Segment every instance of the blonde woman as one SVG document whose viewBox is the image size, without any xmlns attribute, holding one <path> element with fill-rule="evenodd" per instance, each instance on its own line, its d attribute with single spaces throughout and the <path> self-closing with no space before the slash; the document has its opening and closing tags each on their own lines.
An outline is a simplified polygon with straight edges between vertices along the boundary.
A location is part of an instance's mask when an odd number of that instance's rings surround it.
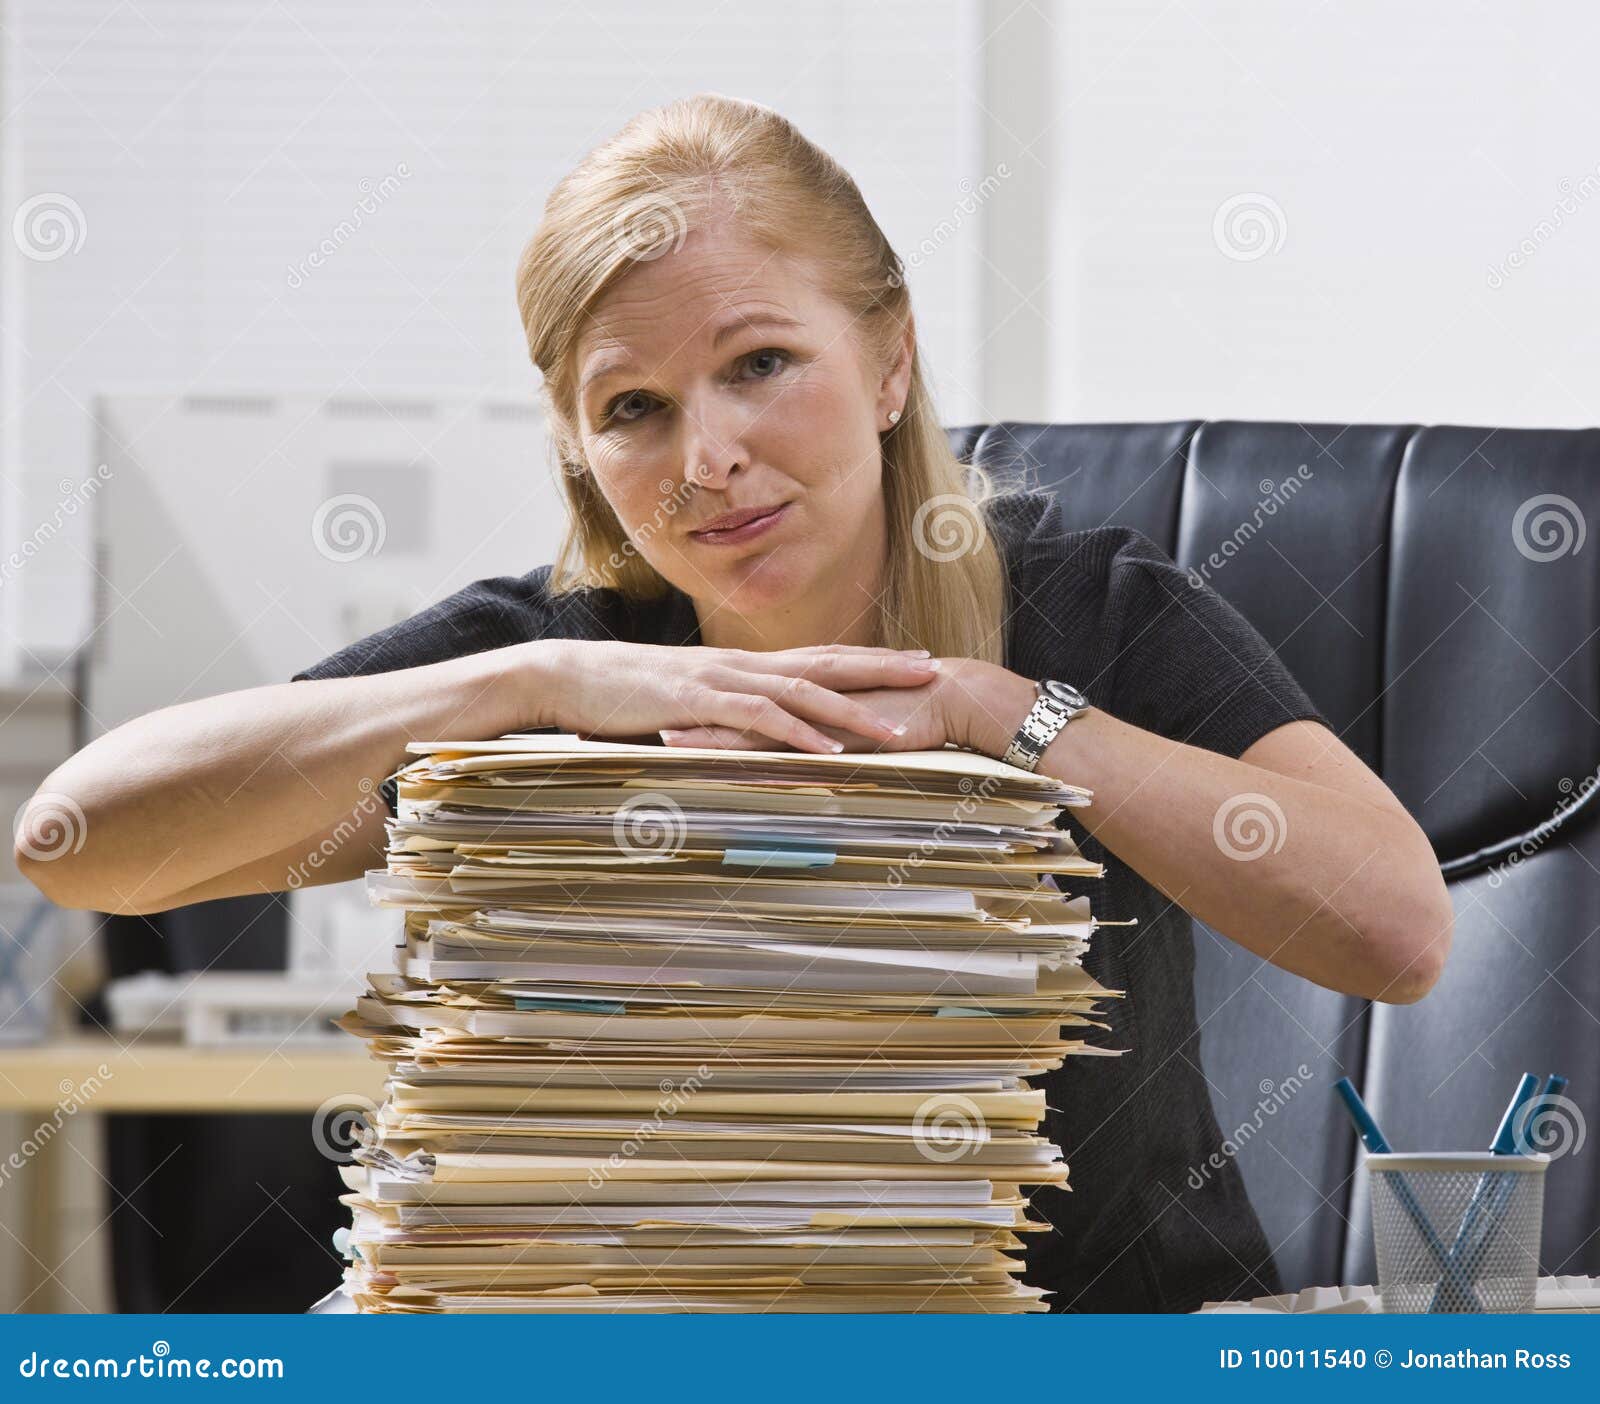
<svg viewBox="0 0 1600 1404">
<path fill-rule="evenodd" d="M 1085 851 L 1108 865 L 1097 910 L 1140 925 L 1102 934 L 1087 963 L 1102 983 L 1128 992 L 1108 1013 L 1119 1058 L 1076 1059 L 1048 1079 L 1049 1133 L 1065 1150 L 1074 1190 L 1037 1197 L 1056 1232 L 1031 1236 L 1026 1274 L 1064 1310 L 1177 1310 L 1278 1289 L 1270 1248 L 1222 1141 L 1199 1065 L 1188 911 L 1263 958 L 1318 984 L 1371 999 L 1412 1002 L 1436 981 L 1449 947 L 1452 913 L 1429 843 L 1384 784 L 1341 743 L 1259 634 L 1210 588 L 1197 590 L 1147 537 L 1122 527 L 1066 532 L 1052 498 L 971 481 L 952 454 L 923 374 L 903 269 L 848 174 L 773 110 L 705 94 L 641 115 L 559 182 L 516 272 L 517 298 L 554 434 L 572 526 L 556 561 L 522 576 L 484 580 L 278 684 L 171 707 L 121 726 L 71 758 L 42 787 L 82 805 L 90 839 L 78 854 L 20 865 L 58 903 L 141 914 L 221 896 L 285 889 L 292 865 L 328 840 L 336 853 L 317 877 L 345 881 L 383 863 L 383 808 L 355 801 L 399 764 L 411 738 L 480 737 L 540 727 L 677 744 L 822 749 L 965 747 L 1005 757 L 1029 715 L 1035 750 L 1008 754 L 1094 791 L 1093 807 L 1075 813 Z M 1283 845 L 1246 864 L 1213 837 L 1218 812 L 1246 793 L 1273 806 Z M 1041 682 L 1084 706 L 1034 710 Z M 1222 1165 L 1197 1193 L 1183 1181 L 1201 1163 Z"/>
</svg>

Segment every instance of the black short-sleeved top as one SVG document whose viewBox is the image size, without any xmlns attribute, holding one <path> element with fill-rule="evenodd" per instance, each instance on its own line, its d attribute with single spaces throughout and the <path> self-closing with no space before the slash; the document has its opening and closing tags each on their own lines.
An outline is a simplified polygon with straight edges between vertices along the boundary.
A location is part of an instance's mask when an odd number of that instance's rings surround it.
<svg viewBox="0 0 1600 1404">
<path fill-rule="evenodd" d="M 1194 942 L 1191 918 L 1074 823 L 1063 816 L 1088 858 L 1105 864 L 1104 880 L 1071 885 L 1103 920 L 1137 918 L 1137 926 L 1100 928 L 1084 963 L 1097 980 L 1127 996 L 1106 1002 L 1107 1031 L 1090 1030 L 1095 1043 L 1128 1050 L 1119 1057 L 1069 1057 L 1064 1067 L 1033 1081 L 1047 1090 L 1046 1131 L 1068 1161 L 1071 1189 L 1041 1188 L 1032 1200 L 1053 1231 L 1027 1235 L 1027 1282 L 1051 1290 L 1053 1309 L 1085 1311 L 1189 1311 L 1207 1300 L 1246 1298 L 1281 1290 L 1271 1253 L 1234 1160 L 1226 1156 L 1201 1065 L 1193 986 Z M 1294 719 L 1326 720 L 1258 631 L 1206 583 L 1198 586 L 1148 536 L 1126 526 L 1067 531 L 1054 496 L 1037 491 L 1006 494 L 990 503 L 989 521 L 1008 568 L 1005 666 L 1029 678 L 1058 677 L 1080 688 L 1092 706 L 1162 736 L 1236 758 L 1257 738 Z M 630 602 L 609 589 L 550 596 L 545 565 L 524 576 L 484 579 L 294 675 L 296 680 L 369 674 L 417 666 L 542 637 L 608 639 L 674 645 L 699 644 L 698 621 L 690 598 L 675 589 L 654 602 Z M 1221 1166 L 1197 1192 L 1186 1181 L 1215 1152 Z"/>
</svg>

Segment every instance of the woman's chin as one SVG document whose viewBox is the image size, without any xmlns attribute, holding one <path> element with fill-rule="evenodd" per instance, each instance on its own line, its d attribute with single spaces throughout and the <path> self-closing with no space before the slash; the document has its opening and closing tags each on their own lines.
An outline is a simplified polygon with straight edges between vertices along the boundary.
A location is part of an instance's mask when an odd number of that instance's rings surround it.
<svg viewBox="0 0 1600 1404">
<path fill-rule="evenodd" d="M 818 582 L 808 573 L 796 570 L 793 562 L 780 559 L 785 553 L 774 552 L 762 556 L 727 562 L 711 579 L 724 606 L 743 615 L 752 616 L 786 611 L 814 598 Z"/>
</svg>

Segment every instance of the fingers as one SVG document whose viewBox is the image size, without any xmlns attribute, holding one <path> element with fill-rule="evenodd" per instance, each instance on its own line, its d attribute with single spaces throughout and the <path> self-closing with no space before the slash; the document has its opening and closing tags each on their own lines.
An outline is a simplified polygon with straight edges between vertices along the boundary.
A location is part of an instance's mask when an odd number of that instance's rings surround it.
<svg viewBox="0 0 1600 1404">
<path fill-rule="evenodd" d="M 690 728 L 682 730 L 662 730 L 659 734 L 667 746 L 758 750 L 779 749 L 770 739 L 726 727 L 712 726 Z"/>
<path fill-rule="evenodd" d="M 889 686 L 916 686 L 940 676 L 941 660 L 890 650 L 862 651 L 851 653 L 792 651 L 768 656 L 752 655 L 757 660 L 749 669 L 754 673 L 808 678 L 836 691 L 854 691 Z"/>
<path fill-rule="evenodd" d="M 712 692 L 707 699 L 706 713 L 701 720 L 702 725 L 728 726 L 740 731 L 753 732 L 802 750 L 835 754 L 843 749 L 842 743 L 835 741 L 771 697 L 748 691 L 734 692 Z"/>
<path fill-rule="evenodd" d="M 842 695 L 806 678 L 752 674 L 730 674 L 726 685 L 730 688 L 757 693 L 780 703 L 786 710 L 800 714 L 810 721 L 857 733 L 876 741 L 885 741 L 904 734 L 905 725 L 879 715 L 870 707 L 852 697 Z"/>
</svg>

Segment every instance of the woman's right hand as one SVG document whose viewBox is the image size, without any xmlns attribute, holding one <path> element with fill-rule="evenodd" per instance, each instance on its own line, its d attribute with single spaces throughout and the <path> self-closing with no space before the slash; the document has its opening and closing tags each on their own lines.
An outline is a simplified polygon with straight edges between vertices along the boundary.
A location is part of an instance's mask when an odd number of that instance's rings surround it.
<svg viewBox="0 0 1600 1404">
<path fill-rule="evenodd" d="M 545 640 L 561 650 L 553 690 L 545 702 L 545 723 L 587 737 L 616 739 L 700 726 L 723 726 L 768 737 L 777 745 L 818 752 L 837 752 L 841 746 L 816 728 L 819 723 L 858 733 L 874 741 L 890 741 L 897 733 L 897 726 L 848 694 L 871 689 L 925 686 L 940 676 L 932 660 L 919 651 L 828 644 L 768 652 L 563 639 Z"/>
</svg>

